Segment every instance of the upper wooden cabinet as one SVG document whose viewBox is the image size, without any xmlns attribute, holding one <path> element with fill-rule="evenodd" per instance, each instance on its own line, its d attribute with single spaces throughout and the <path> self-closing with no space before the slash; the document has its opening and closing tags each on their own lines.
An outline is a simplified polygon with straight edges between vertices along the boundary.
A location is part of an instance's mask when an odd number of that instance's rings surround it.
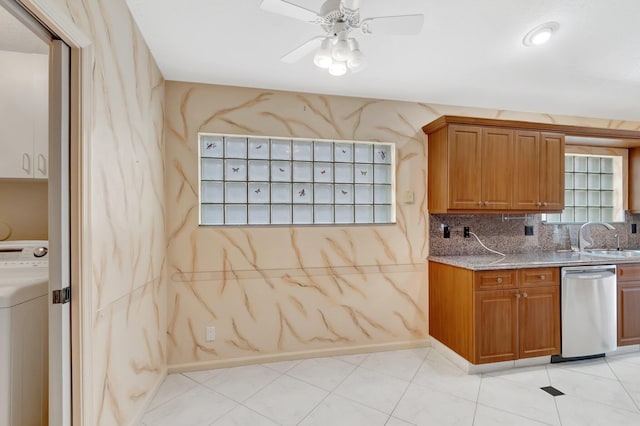
<svg viewBox="0 0 640 426">
<path fill-rule="evenodd" d="M 629 195 L 628 204 L 629 210 L 633 213 L 640 213 L 640 148 L 636 147 L 636 148 L 629 149 L 629 159 L 628 182 L 628 190 Z"/>
<path fill-rule="evenodd" d="M 504 210 L 509 208 L 511 201 L 511 195 L 508 183 L 511 173 L 511 165 L 509 159 L 512 155 L 513 145 L 513 132 L 500 129 L 490 129 L 472 126 L 451 126 L 448 131 L 448 155 L 451 160 L 448 164 L 449 197 L 448 208 L 465 210 L 476 209 Z"/>
<path fill-rule="evenodd" d="M 445 123 L 439 126 L 426 125 L 423 129 L 428 135 L 428 208 L 431 213 L 464 212 L 549 212 L 562 210 L 564 203 L 564 136 L 558 133 L 518 130 L 506 127 L 486 125 L 487 119 L 482 126 Z"/>
<path fill-rule="evenodd" d="M 514 169 L 513 180 L 513 200 L 511 207 L 516 210 L 533 211 L 547 211 L 562 210 L 564 206 L 564 138 L 562 134 L 531 131 L 515 131 L 513 165 Z"/>
</svg>

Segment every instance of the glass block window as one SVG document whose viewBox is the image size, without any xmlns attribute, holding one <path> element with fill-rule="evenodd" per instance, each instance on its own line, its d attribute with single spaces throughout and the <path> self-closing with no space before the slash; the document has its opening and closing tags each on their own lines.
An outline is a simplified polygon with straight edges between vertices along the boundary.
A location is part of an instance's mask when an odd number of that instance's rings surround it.
<svg viewBox="0 0 640 426">
<path fill-rule="evenodd" d="M 557 223 L 582 223 L 591 221 L 618 222 L 624 220 L 622 189 L 621 157 L 606 156 L 573 155 L 567 154 L 565 158 L 565 207 L 562 214 L 546 214 L 546 221 Z"/>
<path fill-rule="evenodd" d="M 394 145 L 387 143 L 253 137 L 200 133 L 199 137 L 200 219 L 200 225 L 257 225 L 372 224 L 395 223 L 395 156 Z"/>
</svg>

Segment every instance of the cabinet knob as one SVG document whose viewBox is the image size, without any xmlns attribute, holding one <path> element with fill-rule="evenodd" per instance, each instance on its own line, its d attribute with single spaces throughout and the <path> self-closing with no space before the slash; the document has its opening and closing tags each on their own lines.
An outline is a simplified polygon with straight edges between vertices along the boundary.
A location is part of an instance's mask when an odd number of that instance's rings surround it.
<svg viewBox="0 0 640 426">
<path fill-rule="evenodd" d="M 485 206 L 488 206 L 489 204 L 488 200 L 487 202 L 486 200 L 484 203 Z"/>
<path fill-rule="evenodd" d="M 549 204 L 547 202 L 543 202 L 543 206 L 547 207 L 546 206 Z"/>
<path fill-rule="evenodd" d="M 526 292 L 524 294 L 523 292 L 523 297 L 526 298 L 528 297 L 526 296 L 528 296 Z"/>
<path fill-rule="evenodd" d="M 542 205 L 542 203 L 540 202 L 538 202 L 536 203 L 538 207 L 541 207 Z"/>
<path fill-rule="evenodd" d="M 501 283 L 503 282 L 502 277 L 501 279 L 500 277 L 496 279 L 496 282 L 500 284 Z"/>
<path fill-rule="evenodd" d="M 539 276 L 540 280 L 545 280 L 545 275 L 541 275 Z"/>
<path fill-rule="evenodd" d="M 481 207 L 483 203 L 481 202 L 483 201 L 479 201 L 478 203 L 478 207 L 479 205 Z"/>
<path fill-rule="evenodd" d="M 518 299 L 522 298 L 520 297 L 522 296 L 518 293 L 514 295 L 516 296 L 515 297 Z"/>
</svg>

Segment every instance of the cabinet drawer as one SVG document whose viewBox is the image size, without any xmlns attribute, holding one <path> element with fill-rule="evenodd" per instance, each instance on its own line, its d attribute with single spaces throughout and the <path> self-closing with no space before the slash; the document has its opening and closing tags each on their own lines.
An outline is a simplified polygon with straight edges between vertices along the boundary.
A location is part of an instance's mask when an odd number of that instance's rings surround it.
<svg viewBox="0 0 640 426">
<path fill-rule="evenodd" d="M 640 281 L 640 264 L 618 264 L 616 270 L 617 268 L 617 280 L 622 282 L 627 281 Z"/>
<path fill-rule="evenodd" d="M 493 270 L 491 271 L 480 271 L 475 273 L 474 280 L 474 289 L 499 289 L 516 288 L 516 270 Z"/>
<path fill-rule="evenodd" d="M 532 269 L 525 269 L 519 270 L 519 287 L 535 287 L 544 286 L 559 285 L 559 268 L 534 268 Z"/>
</svg>

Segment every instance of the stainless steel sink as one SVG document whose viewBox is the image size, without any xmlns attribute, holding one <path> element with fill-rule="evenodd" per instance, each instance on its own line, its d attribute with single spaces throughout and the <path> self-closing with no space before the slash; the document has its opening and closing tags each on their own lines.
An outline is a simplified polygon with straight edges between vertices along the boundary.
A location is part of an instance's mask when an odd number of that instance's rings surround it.
<svg viewBox="0 0 640 426">
<path fill-rule="evenodd" d="M 626 249 L 617 250 L 615 249 L 585 249 L 584 253 L 591 255 L 609 257 L 640 257 L 640 250 Z"/>
</svg>

